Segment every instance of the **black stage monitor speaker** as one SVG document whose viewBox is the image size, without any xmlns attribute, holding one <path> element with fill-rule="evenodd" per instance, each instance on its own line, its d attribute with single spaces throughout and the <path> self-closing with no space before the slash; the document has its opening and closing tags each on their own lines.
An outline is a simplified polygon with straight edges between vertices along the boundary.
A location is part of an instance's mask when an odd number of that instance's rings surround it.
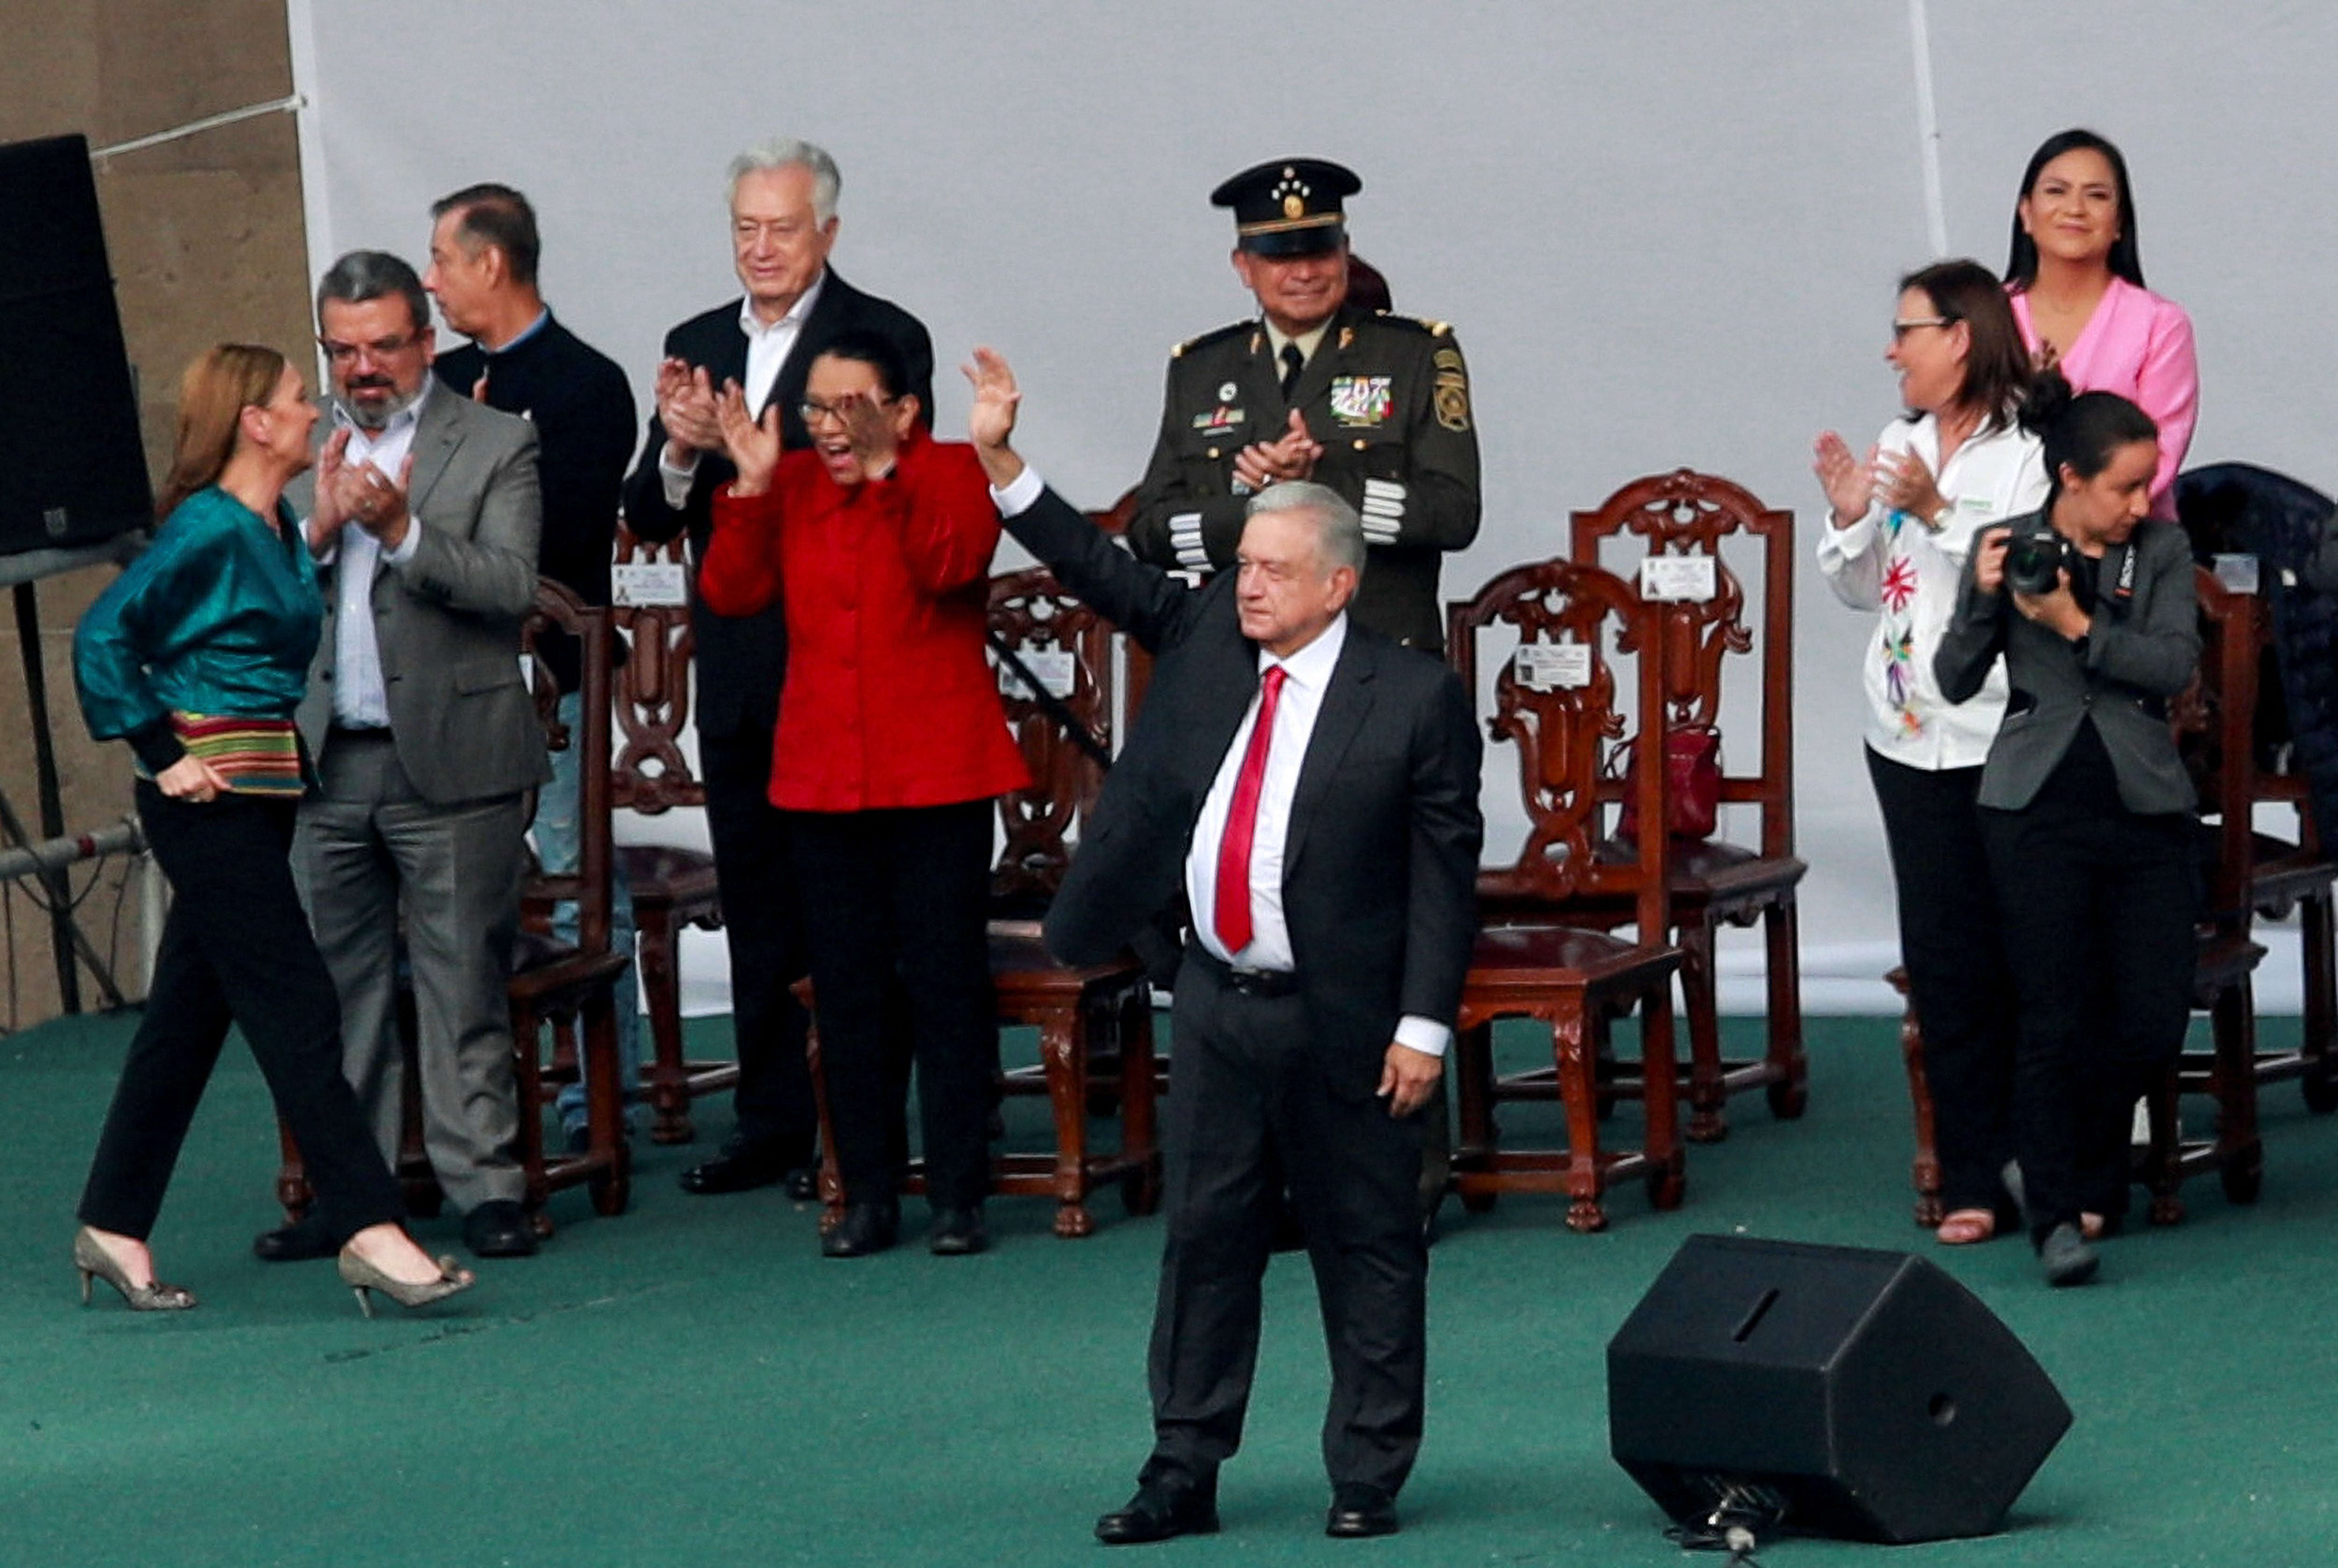
<svg viewBox="0 0 2338 1568">
<path fill-rule="evenodd" d="M 76 134 L 0 146 L 0 554 L 94 543 L 150 524 L 152 503 L 133 388 L 117 311 L 86 142 Z"/>
<path fill-rule="evenodd" d="M 1684 1244 L 1607 1346 L 1612 1455 L 1675 1521 L 1693 1525 L 1732 1505 L 1788 1531 L 1897 1543 L 1990 1533 L 2070 1425 L 2071 1412 L 2029 1352 L 1979 1299 L 1934 1265 L 1906 1253 L 1699 1235 Z"/>
</svg>

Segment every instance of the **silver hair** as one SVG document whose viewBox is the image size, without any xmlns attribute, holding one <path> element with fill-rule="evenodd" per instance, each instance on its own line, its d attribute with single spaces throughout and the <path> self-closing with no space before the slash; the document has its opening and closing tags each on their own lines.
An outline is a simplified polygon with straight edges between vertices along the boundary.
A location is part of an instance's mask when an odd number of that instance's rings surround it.
<svg viewBox="0 0 2338 1568">
<path fill-rule="evenodd" d="M 1271 486 L 1252 496 L 1245 510 L 1245 518 L 1270 513 L 1297 512 L 1311 516 L 1317 521 L 1319 547 L 1325 560 L 1327 571 L 1344 566 L 1354 570 L 1360 580 L 1366 565 L 1366 540 L 1359 513 L 1344 498 L 1326 486 L 1305 480 L 1286 480 Z"/>
<path fill-rule="evenodd" d="M 334 262 L 319 283 L 316 302 L 319 319 L 326 302 L 361 303 L 395 295 L 406 301 L 417 330 L 429 327 L 431 317 L 428 297 L 411 265 L 392 253 L 363 250 L 348 252 Z"/>
<path fill-rule="evenodd" d="M 729 164 L 725 201 L 734 197 L 738 182 L 749 173 L 801 165 L 811 174 L 813 182 L 813 204 L 817 220 L 823 225 L 835 217 L 841 186 L 841 173 L 832 156 L 823 148 L 801 139 L 780 137 L 760 142 L 742 151 Z"/>
</svg>

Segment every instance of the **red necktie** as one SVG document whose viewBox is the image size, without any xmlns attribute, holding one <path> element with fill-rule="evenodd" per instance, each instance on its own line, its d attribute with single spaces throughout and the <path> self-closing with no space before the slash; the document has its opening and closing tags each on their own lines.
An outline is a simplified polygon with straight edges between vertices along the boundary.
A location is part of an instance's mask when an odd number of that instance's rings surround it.
<svg viewBox="0 0 2338 1568">
<path fill-rule="evenodd" d="M 1250 877 L 1251 853 L 1275 712 L 1286 671 L 1278 664 L 1264 672 L 1258 714 L 1239 770 L 1219 851 L 1215 892 L 1214 928 L 1229 955 L 1238 954 L 1253 939 Z"/>
</svg>

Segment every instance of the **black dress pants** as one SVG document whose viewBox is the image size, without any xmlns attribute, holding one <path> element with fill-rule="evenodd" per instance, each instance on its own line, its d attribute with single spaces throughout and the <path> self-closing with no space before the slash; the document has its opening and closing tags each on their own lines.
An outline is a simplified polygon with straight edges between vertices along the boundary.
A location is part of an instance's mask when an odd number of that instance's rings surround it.
<svg viewBox="0 0 2338 1568">
<path fill-rule="evenodd" d="M 986 931 L 995 813 L 987 798 L 946 805 L 841 813 L 787 812 L 788 841 L 809 952 L 837 1159 L 850 1202 L 884 1201 L 897 1195 L 901 1167 L 899 1072 L 889 1065 L 889 994 L 905 999 L 917 1077 L 929 1203 L 938 1208 L 967 1208 L 988 1190 L 987 1129 L 997 1038 Z"/>
<path fill-rule="evenodd" d="M 139 782 L 135 799 L 148 843 L 174 890 L 148 1000 L 106 1119 L 77 1214 L 89 1226 L 142 1238 L 151 1234 L 188 1129 L 232 1021 L 242 1031 L 300 1150 L 323 1225 L 338 1243 L 368 1226 L 403 1218 L 402 1191 L 379 1153 L 343 1070 L 339 1000 L 295 892 L 288 861 L 297 804 L 290 800 L 227 794 L 201 804 L 170 799 L 150 782 Z"/>
<path fill-rule="evenodd" d="M 2019 1001 L 2019 1040 L 2013 1080 L 2013 1132 L 2036 1243 L 2058 1224 L 2077 1223 L 2082 1211 L 2121 1216 L 2128 1204 L 2127 1160 L 2133 1105 L 2181 1049 L 2188 1024 L 2196 952 L 2195 823 L 2188 814 L 2136 815 L 2112 801 L 2042 801 L 2019 812 L 1981 809 L 1981 827 L 2000 902 L 2007 954 Z"/>
<path fill-rule="evenodd" d="M 1141 1480 L 1188 1485 L 1210 1477 L 1240 1444 L 1260 1336 L 1262 1284 L 1284 1183 L 1306 1236 L 1331 1370 L 1331 1390 L 1321 1442 L 1330 1480 L 1399 1490 L 1417 1458 L 1424 1416 L 1427 1247 L 1417 1205 L 1426 1117 L 1391 1118 L 1382 1099 L 1335 1095 L 1308 1031 L 1302 996 L 1259 997 L 1239 991 L 1209 960 L 1189 955 L 1175 986 L 1173 1019 L 1176 1080 L 1165 1123 L 1165 1238 L 1148 1366 L 1156 1441 Z"/>
<path fill-rule="evenodd" d="M 789 1166 L 809 1164 L 816 1139 L 817 1113 L 804 1049 L 810 1018 L 789 989 L 809 968 L 791 872 L 784 816 L 769 801 L 772 753 L 772 731 L 752 727 L 744 732 L 701 738 L 701 756 L 710 835 L 722 895 L 723 930 L 730 961 L 734 1037 L 741 1075 L 734 1094 L 735 1135 L 740 1143 L 772 1150 Z"/>
<path fill-rule="evenodd" d="M 1895 883 L 1901 956 L 1924 1040 L 1924 1066 L 1934 1105 L 1936 1142 L 1945 1208 L 2003 1211 L 2009 1204 L 1999 1173 L 2013 1154 L 2009 1111 L 2017 1025 L 2011 979 L 2006 966 L 1998 911 L 1976 801 L 1982 768 L 1920 770 L 1885 759 L 1871 749 L 1865 754 L 1882 818 Z"/>
</svg>

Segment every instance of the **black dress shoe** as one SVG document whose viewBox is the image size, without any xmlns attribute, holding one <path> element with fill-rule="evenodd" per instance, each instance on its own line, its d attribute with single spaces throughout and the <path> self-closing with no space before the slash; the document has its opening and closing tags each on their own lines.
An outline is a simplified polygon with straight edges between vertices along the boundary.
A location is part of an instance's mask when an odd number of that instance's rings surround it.
<svg viewBox="0 0 2338 1568">
<path fill-rule="evenodd" d="M 896 1243 L 899 1223 L 898 1202 L 889 1200 L 848 1204 L 835 1228 L 820 1238 L 823 1257 L 846 1258 L 868 1256 L 890 1248 Z"/>
<path fill-rule="evenodd" d="M 340 1249 L 326 1229 L 317 1210 L 312 1208 L 299 1219 L 255 1237 L 252 1246 L 253 1254 L 263 1261 L 275 1262 L 306 1261 L 334 1256 Z"/>
<path fill-rule="evenodd" d="M 1095 1527 L 1095 1538 L 1106 1544 L 1148 1543 L 1184 1534 L 1213 1534 L 1221 1529 L 1215 1504 L 1214 1476 L 1210 1481 L 1188 1486 L 1152 1481 L 1141 1484 L 1135 1496 L 1123 1509 L 1099 1516 Z"/>
<path fill-rule="evenodd" d="M 982 1207 L 977 1204 L 968 1208 L 938 1208 L 934 1209 L 928 1237 L 928 1251 L 937 1256 L 963 1256 L 981 1253 L 987 1249 L 988 1238 Z"/>
<path fill-rule="evenodd" d="M 466 1215 L 463 1225 L 466 1246 L 479 1257 L 512 1257 L 530 1256 L 538 1252 L 539 1241 L 534 1224 L 521 1204 L 512 1200 L 491 1200 L 479 1205 Z"/>
<path fill-rule="evenodd" d="M 1334 1538 L 1362 1538 L 1394 1534 L 1400 1527 L 1392 1494 L 1370 1484 L 1351 1483 L 1337 1484 L 1326 1519 L 1325 1534 Z"/>
<path fill-rule="evenodd" d="M 778 1151 L 761 1145 L 742 1145 L 730 1144 L 713 1158 L 683 1170 L 677 1178 L 683 1191 L 701 1195 L 718 1195 L 743 1191 L 776 1184 L 790 1176 L 791 1163 Z"/>
</svg>

